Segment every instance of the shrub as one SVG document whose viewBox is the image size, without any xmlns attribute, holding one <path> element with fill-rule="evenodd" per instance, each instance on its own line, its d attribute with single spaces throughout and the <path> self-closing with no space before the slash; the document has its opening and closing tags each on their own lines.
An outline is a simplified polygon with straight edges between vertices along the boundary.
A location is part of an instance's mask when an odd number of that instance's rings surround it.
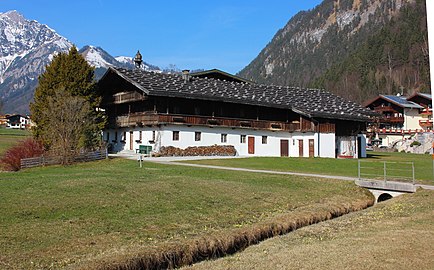
<svg viewBox="0 0 434 270">
<path fill-rule="evenodd" d="M 410 145 L 410 147 L 416 146 L 420 146 L 421 144 L 421 143 L 417 141 L 413 141 Z"/>
<path fill-rule="evenodd" d="M 34 157 L 41 156 L 44 152 L 43 145 L 39 142 L 31 138 L 29 138 L 12 147 L 7 150 L 4 156 L 0 159 L 0 163 L 3 164 L 5 169 L 11 171 L 16 171 L 20 170 L 21 166 L 21 159 Z"/>
</svg>

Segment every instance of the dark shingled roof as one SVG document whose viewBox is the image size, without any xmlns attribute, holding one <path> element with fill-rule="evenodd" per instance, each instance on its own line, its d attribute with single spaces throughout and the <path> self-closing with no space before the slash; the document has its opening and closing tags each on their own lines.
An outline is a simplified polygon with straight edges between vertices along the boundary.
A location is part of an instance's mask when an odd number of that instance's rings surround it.
<svg viewBox="0 0 434 270">
<path fill-rule="evenodd" d="M 324 90 L 316 89 L 304 89 L 289 87 L 231 82 L 209 78 L 202 78 L 192 77 L 186 82 L 181 75 L 175 74 L 167 74 L 143 71 L 138 69 L 130 70 L 119 68 L 110 68 L 101 80 L 103 80 L 112 71 L 150 96 L 164 96 L 197 99 L 219 101 L 286 109 L 290 109 L 307 117 L 362 121 L 366 121 L 373 112 L 353 102 L 347 101 L 342 98 Z"/>
</svg>

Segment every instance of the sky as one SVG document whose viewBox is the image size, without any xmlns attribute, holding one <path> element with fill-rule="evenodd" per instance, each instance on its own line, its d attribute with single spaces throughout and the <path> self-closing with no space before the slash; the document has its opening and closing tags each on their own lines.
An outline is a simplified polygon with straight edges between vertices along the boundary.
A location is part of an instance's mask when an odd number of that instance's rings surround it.
<svg viewBox="0 0 434 270">
<path fill-rule="evenodd" d="M 164 68 L 174 65 L 180 69 L 210 69 L 215 68 L 235 74 L 249 64 L 271 40 L 278 30 L 284 27 L 291 17 L 300 11 L 312 9 L 322 1 L 318 0 L 239 0 L 201 1 L 197 0 L 183 1 L 172 1 L 86 0 L 65 1 L 61 0 L 0 0 L 0 12 L 16 10 L 30 20 L 34 20 L 47 25 L 72 42 L 79 48 L 88 45 L 99 46 L 114 56 L 134 56 L 139 49 L 145 62 Z"/>
</svg>

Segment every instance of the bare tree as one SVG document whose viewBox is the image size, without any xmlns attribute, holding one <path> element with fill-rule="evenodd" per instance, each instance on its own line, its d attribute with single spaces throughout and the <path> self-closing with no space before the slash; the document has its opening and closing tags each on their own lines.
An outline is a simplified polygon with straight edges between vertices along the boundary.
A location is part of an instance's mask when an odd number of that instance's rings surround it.
<svg viewBox="0 0 434 270">
<path fill-rule="evenodd" d="M 62 89 L 59 89 L 54 91 L 53 95 L 47 98 L 46 110 L 43 110 L 44 118 L 48 120 L 44 134 L 45 140 L 52 142 L 50 150 L 54 155 L 62 156 L 62 164 L 67 164 L 71 162 L 73 158 L 81 149 L 85 139 L 83 136 L 85 130 L 93 121 L 89 103 L 84 98 L 72 95 Z"/>
</svg>

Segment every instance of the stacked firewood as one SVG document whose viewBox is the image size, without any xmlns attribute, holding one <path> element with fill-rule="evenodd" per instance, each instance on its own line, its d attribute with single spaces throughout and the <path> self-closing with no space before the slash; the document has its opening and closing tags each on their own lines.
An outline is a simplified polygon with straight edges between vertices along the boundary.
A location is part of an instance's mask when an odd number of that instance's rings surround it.
<svg viewBox="0 0 434 270">
<path fill-rule="evenodd" d="M 207 146 L 191 147 L 184 149 L 177 148 L 172 146 L 165 147 L 161 147 L 160 152 L 156 156 L 236 156 L 236 151 L 234 146 L 222 146 L 215 145 L 211 146 Z"/>
</svg>

